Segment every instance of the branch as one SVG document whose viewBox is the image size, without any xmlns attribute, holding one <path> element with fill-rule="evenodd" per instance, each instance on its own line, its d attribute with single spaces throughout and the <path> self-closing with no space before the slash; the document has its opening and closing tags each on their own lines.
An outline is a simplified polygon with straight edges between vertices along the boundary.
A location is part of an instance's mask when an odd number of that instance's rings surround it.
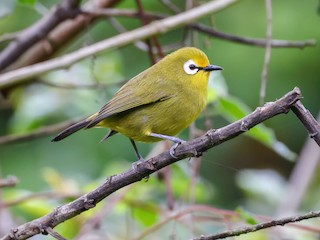
<svg viewBox="0 0 320 240">
<path fill-rule="evenodd" d="M 61 22 L 65 20 L 70 18 L 74 18 L 79 12 L 78 6 L 79 4 L 79 0 L 65 0 L 61 4 L 54 7 L 51 13 L 37 22 L 37 23 L 26 29 L 18 34 L 13 42 L 8 45 L 0 54 L 0 71 L 4 69 L 16 60 L 21 55 L 31 46 L 43 38 L 54 28 Z"/>
<path fill-rule="evenodd" d="M 1 179 L 0 180 L 0 188 L 7 187 L 15 187 L 17 183 L 18 185 L 19 181 L 15 176 L 8 176 L 7 178 Z M 1 206 L 1 202 L 0 204 Z"/>
<path fill-rule="evenodd" d="M 248 45 L 260 47 L 265 47 L 266 45 L 266 39 L 260 39 L 252 38 L 237 36 L 230 34 L 218 31 L 202 24 L 192 24 L 194 23 L 188 25 L 193 28 L 209 35 L 214 36 L 218 38 Z M 312 39 L 311 39 L 304 41 L 291 41 L 275 39 L 271 39 L 271 47 L 274 48 L 300 48 L 302 49 L 309 46 L 315 46 L 316 44 L 316 40 Z"/>
<path fill-rule="evenodd" d="M 265 101 L 266 90 L 267 84 L 267 78 L 271 57 L 271 51 L 272 45 L 271 47 L 272 35 L 272 7 L 271 0 L 265 0 L 266 8 L 267 21 L 266 40 L 264 63 L 261 78 L 260 97 L 260 104 L 263 104 Z"/>
<path fill-rule="evenodd" d="M 221 239 L 229 237 L 238 236 L 244 234 L 258 231 L 262 229 L 264 229 L 276 226 L 282 226 L 286 224 L 300 221 L 312 218 L 320 217 L 320 211 L 315 211 L 317 212 L 311 212 L 302 215 L 285 218 L 280 219 L 276 220 L 272 220 L 267 222 L 262 223 L 247 227 L 241 228 L 236 230 L 228 231 L 213 235 L 203 236 L 202 236 L 198 238 L 194 238 L 193 240 L 212 240 Z"/>
<path fill-rule="evenodd" d="M 165 167 L 187 157 L 191 157 L 200 156 L 203 152 L 239 135 L 247 131 L 256 125 L 276 115 L 288 112 L 292 106 L 301 98 L 300 89 L 296 88 L 288 93 L 277 101 L 266 104 L 262 107 L 258 107 L 255 111 L 243 118 L 231 124 L 216 130 L 210 130 L 204 135 L 191 141 L 182 144 L 178 146 L 175 152 L 176 159 L 166 152 L 136 165 L 136 168 L 128 170 L 124 172 L 110 177 L 100 186 L 94 190 L 67 204 L 56 208 L 50 213 L 42 217 L 14 228 L 14 229 L 0 240 L 7 240 L 14 239 L 16 240 L 25 239 L 40 233 L 45 233 L 45 228 L 49 227 L 53 228 L 59 224 L 91 208 L 95 207 L 97 203 L 116 191 L 126 186 L 136 182 Z"/>
<path fill-rule="evenodd" d="M 317 167 L 319 162 L 320 156 L 320 148 L 313 142 L 312 138 L 308 138 L 305 142 L 300 152 L 293 169 L 291 172 L 289 179 L 287 183 L 286 192 L 284 193 L 280 203 L 277 208 L 276 216 L 284 216 L 285 214 L 297 212 L 301 203 L 303 200 L 310 185 L 312 181 L 317 175 Z M 312 115 L 307 111 L 303 111 L 305 116 Z M 317 121 L 320 122 L 320 114 L 318 114 Z M 293 105 L 292 110 L 295 111 L 295 107 Z M 296 104 L 298 105 L 298 101 Z M 307 114 L 304 113 L 307 112 Z"/>
<path fill-rule="evenodd" d="M 164 219 L 153 225 L 137 236 L 131 239 L 136 240 L 147 239 L 146 237 L 152 233 L 160 229 L 164 225 L 173 220 L 177 220 L 188 214 L 193 214 L 196 212 L 200 212 L 209 213 L 213 215 L 215 219 L 210 219 L 211 223 L 214 220 L 218 221 L 225 220 L 230 220 L 235 221 L 235 218 L 239 218 L 239 213 L 234 211 L 224 209 L 220 209 L 205 205 L 198 204 L 194 205 L 190 205 L 183 209 L 183 210 L 166 215 Z M 311 232 L 319 235 L 320 229 L 318 228 L 295 223 L 289 223 L 289 226 L 298 229 Z M 259 219 L 262 221 L 273 221 L 268 217 L 258 215 L 254 215 L 255 219 Z M 206 236 L 202 236 L 203 238 Z"/>
<path fill-rule="evenodd" d="M 203 24 L 197 23 L 191 23 L 186 26 L 204 33 L 214 37 L 229 41 L 243 44 L 253 46 L 261 47 L 266 48 L 266 39 L 251 38 L 247 37 L 238 36 L 227 33 L 222 32 L 207 26 Z M 121 9 L 102 9 L 92 8 L 84 11 L 84 12 L 91 15 L 95 17 L 107 16 L 108 17 L 114 17 L 118 16 L 122 17 L 137 18 L 139 17 L 139 13 L 135 10 Z M 316 44 L 316 40 L 312 39 L 307 40 L 303 41 L 292 41 L 276 39 L 271 39 L 271 48 L 298 48 L 302 49 L 306 47 L 315 46 Z M 168 15 L 161 14 L 157 13 L 145 12 L 143 16 L 151 20 L 157 20 L 166 18 Z"/>
<path fill-rule="evenodd" d="M 67 67 L 85 58 L 103 51 L 110 50 L 116 47 L 120 47 L 132 42 L 152 36 L 160 33 L 164 33 L 176 28 L 181 25 L 184 25 L 213 12 L 216 12 L 238 1 L 236 0 L 215 0 L 217 1 L 212 1 L 187 11 L 165 19 L 153 22 L 147 25 L 137 29 L 124 33 L 118 35 L 74 52 L 55 59 L 50 60 L 30 66 L 21 68 L 20 69 L 5 73 L 0 76 L 0 89 L 11 86 L 18 83 L 23 83 L 29 81 L 31 77 L 44 73 L 51 70 Z"/>
<path fill-rule="evenodd" d="M 18 197 L 14 199 L 1 202 L 0 203 L 0 209 L 17 205 L 23 203 L 40 198 L 51 199 L 49 200 L 56 199 L 64 199 L 77 198 L 83 194 L 81 193 L 69 193 L 54 191 L 50 191 L 48 192 L 40 192 L 32 193 L 22 196 Z"/>
<path fill-rule="evenodd" d="M 314 139 L 316 143 L 320 146 L 320 135 L 319 124 L 317 121 L 311 114 L 303 105 L 301 102 L 297 102 L 292 106 L 292 110 L 295 114 L 300 120 L 308 131 L 310 137 Z"/>
<path fill-rule="evenodd" d="M 78 14 L 75 18 L 71 19 L 62 22 L 53 29 L 46 37 L 46 38 L 33 45 L 28 49 L 24 53 L 17 61 L 10 65 L 7 69 L 11 70 L 34 64 L 45 60 L 49 58 L 53 55 L 60 49 L 67 44 L 73 39 L 81 32 L 86 31 L 88 25 L 94 22 L 95 18 L 86 14 Z M 84 4 L 83 9 L 98 8 L 110 8 L 119 3 L 122 0 L 91 0 Z"/>
<path fill-rule="evenodd" d="M 0 38 L 0 44 L 8 41 L 11 41 L 17 38 L 20 32 L 13 32 L 11 33 L 6 33 L 1 35 Z"/>
<path fill-rule="evenodd" d="M 75 120 L 71 120 L 48 126 L 43 127 L 36 130 L 34 132 L 22 134 L 14 134 L 10 135 L 0 136 L 0 145 L 9 144 L 17 142 L 21 142 L 34 139 L 40 137 L 51 135 L 53 133 L 60 131 L 65 128 L 72 125 L 73 124 L 77 122 Z"/>
</svg>

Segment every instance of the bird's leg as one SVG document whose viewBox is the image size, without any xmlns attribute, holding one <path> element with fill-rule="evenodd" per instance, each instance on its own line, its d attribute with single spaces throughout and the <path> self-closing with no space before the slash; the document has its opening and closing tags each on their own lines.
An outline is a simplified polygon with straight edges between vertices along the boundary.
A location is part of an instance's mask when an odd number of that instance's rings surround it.
<svg viewBox="0 0 320 240">
<path fill-rule="evenodd" d="M 139 152 L 137 147 L 134 141 L 135 140 L 130 139 L 132 145 L 134 149 L 136 155 L 138 159 L 138 163 L 139 161 L 143 161 L 144 160 L 140 153 Z"/>
<path fill-rule="evenodd" d="M 130 141 L 133 147 L 138 160 L 132 163 L 132 168 L 135 169 L 136 169 L 138 164 L 142 161 L 144 160 L 140 153 L 139 152 L 137 147 L 134 141 L 134 139 L 133 141 L 130 137 Z"/>
<path fill-rule="evenodd" d="M 186 141 L 176 137 L 172 136 L 165 135 L 161 134 L 154 133 L 150 133 L 149 136 L 150 136 L 162 139 L 171 141 L 175 143 L 170 149 L 169 152 L 171 156 L 171 157 L 176 158 L 178 158 L 173 154 L 175 154 L 175 150 L 178 146 L 180 144 L 186 142 Z"/>
<path fill-rule="evenodd" d="M 139 152 L 137 147 L 134 141 L 134 139 L 133 141 L 130 137 L 130 142 L 131 142 L 134 149 L 136 155 L 138 159 L 138 160 L 132 163 L 132 167 L 135 171 L 137 169 L 137 165 L 143 161 L 144 161 L 144 159 Z M 148 181 L 149 177 L 150 176 L 147 176 L 143 178 L 145 179 L 143 180 Z"/>
</svg>

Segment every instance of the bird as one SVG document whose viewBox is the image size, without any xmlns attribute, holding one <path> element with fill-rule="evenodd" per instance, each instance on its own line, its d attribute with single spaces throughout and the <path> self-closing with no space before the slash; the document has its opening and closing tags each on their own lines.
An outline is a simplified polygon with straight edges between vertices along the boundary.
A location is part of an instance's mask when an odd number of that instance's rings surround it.
<svg viewBox="0 0 320 240">
<path fill-rule="evenodd" d="M 186 141 L 174 136 L 184 129 L 188 127 L 200 114 L 206 106 L 207 99 L 208 83 L 210 72 L 215 71 L 224 70 L 219 66 L 210 64 L 208 58 L 204 52 L 197 48 L 193 47 L 184 47 L 169 54 L 152 66 L 142 72 L 125 83 L 103 107 L 99 111 L 88 117 L 74 124 L 62 131 L 51 140 L 54 142 L 59 141 L 67 137 L 80 129 L 88 129 L 93 127 L 104 128 L 109 128 L 110 130 L 101 141 L 105 140 L 118 133 L 122 134 L 130 139 L 136 155 L 139 161 L 143 159 L 136 145 L 136 141 L 149 143 L 164 140 L 173 141 L 174 145 L 170 150 L 170 155 L 175 158 L 174 151 L 178 145 Z"/>
</svg>

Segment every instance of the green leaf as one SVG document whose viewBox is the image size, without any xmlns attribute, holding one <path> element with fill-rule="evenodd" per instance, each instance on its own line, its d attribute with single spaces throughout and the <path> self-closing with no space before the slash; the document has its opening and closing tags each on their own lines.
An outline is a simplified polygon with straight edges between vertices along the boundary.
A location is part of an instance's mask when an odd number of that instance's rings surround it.
<svg viewBox="0 0 320 240">
<path fill-rule="evenodd" d="M 195 201 L 198 202 L 205 202 L 209 200 L 212 196 L 214 192 L 214 190 L 211 185 L 212 184 L 206 184 L 205 180 L 201 178 L 200 178 L 195 182 L 194 189 L 192 190 L 190 189 L 192 182 L 191 184 L 192 179 L 190 177 L 190 166 L 191 165 L 186 162 L 182 162 L 172 166 L 171 169 L 172 173 L 171 178 L 172 191 L 174 196 L 174 198 L 190 198 L 191 193 L 192 194 Z"/>
<path fill-rule="evenodd" d="M 132 208 L 132 214 L 134 219 L 141 223 L 146 227 L 151 226 L 157 222 L 158 218 L 158 210 L 157 206 L 150 203 L 144 203 L 144 206 Z"/>
<path fill-rule="evenodd" d="M 260 142 L 274 151 L 286 159 L 292 161 L 294 161 L 297 155 L 289 149 L 285 144 L 277 140 L 273 129 L 267 127 L 262 123 L 249 130 L 246 135 Z M 253 111 L 239 99 L 235 97 L 229 96 L 224 97 L 220 97 L 219 101 L 216 108 L 219 112 L 227 121 L 232 122 L 239 120 L 247 115 Z"/>
<path fill-rule="evenodd" d="M 34 6 L 37 1 L 38 0 L 17 0 L 18 3 L 27 5 L 32 6 Z"/>
<path fill-rule="evenodd" d="M 251 214 L 240 207 L 238 207 L 235 211 L 239 214 L 240 218 L 246 222 L 247 223 L 253 225 L 257 224 L 258 222 Z"/>
</svg>

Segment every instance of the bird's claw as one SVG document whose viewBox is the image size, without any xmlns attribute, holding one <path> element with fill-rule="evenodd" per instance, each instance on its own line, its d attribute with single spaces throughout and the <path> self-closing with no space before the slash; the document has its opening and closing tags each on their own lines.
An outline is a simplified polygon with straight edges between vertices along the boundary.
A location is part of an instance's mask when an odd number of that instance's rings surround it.
<svg viewBox="0 0 320 240">
<path fill-rule="evenodd" d="M 139 165 L 143 163 L 145 160 L 145 159 L 140 156 L 137 161 L 133 162 L 132 165 L 132 169 L 136 171 L 138 171 L 138 169 Z M 147 176 L 142 179 L 146 182 L 149 180 L 149 176 Z"/>
<path fill-rule="evenodd" d="M 170 148 L 169 152 L 170 156 L 174 158 L 175 159 L 176 159 L 178 158 L 174 155 L 175 153 L 176 148 L 181 144 L 187 141 L 182 141 L 184 140 L 181 141 L 176 143 Z"/>
<path fill-rule="evenodd" d="M 138 166 L 144 161 L 144 158 L 140 157 L 139 156 L 138 160 L 132 163 L 132 168 L 133 170 L 137 170 Z"/>
</svg>

